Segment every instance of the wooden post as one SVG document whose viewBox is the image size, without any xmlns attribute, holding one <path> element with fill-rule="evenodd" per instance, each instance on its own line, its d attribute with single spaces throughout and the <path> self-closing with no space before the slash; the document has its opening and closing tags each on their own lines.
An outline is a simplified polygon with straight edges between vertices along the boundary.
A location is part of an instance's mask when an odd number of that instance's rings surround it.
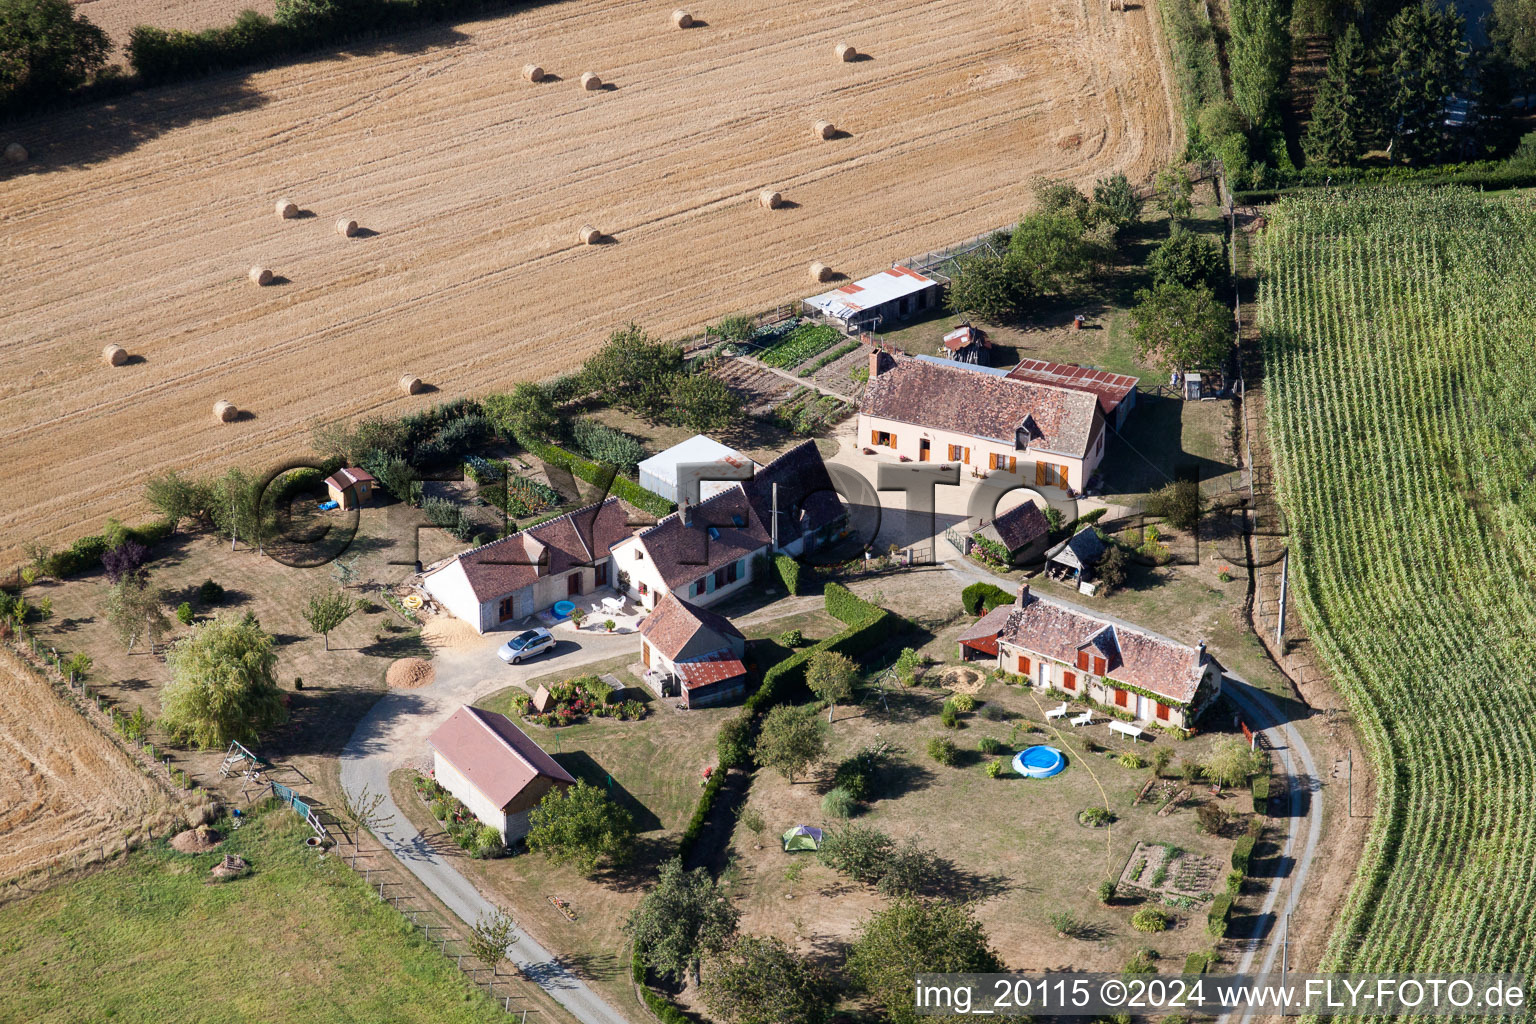
<svg viewBox="0 0 1536 1024">
<path fill-rule="evenodd" d="M 1276 643 L 1281 645 L 1285 626 L 1286 604 L 1288 585 L 1288 561 L 1289 553 L 1287 549 L 1282 561 L 1282 577 L 1277 618 Z"/>
</svg>

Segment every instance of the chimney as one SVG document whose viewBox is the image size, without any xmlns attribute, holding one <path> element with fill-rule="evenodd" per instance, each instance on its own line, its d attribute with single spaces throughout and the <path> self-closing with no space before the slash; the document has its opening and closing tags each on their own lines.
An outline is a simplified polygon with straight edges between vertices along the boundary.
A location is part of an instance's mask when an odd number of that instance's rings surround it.
<svg viewBox="0 0 1536 1024">
<path fill-rule="evenodd" d="M 693 517 L 692 510 L 692 506 L 689 504 L 685 495 L 681 499 L 679 503 L 679 512 L 680 518 L 684 526 L 691 526 Z"/>
<path fill-rule="evenodd" d="M 1198 651 L 1200 659 L 1203 660 L 1206 654 L 1206 641 L 1201 641 L 1198 645 Z"/>
<path fill-rule="evenodd" d="M 1014 603 L 1016 607 L 1023 607 L 1030 601 L 1030 584 L 1026 581 L 1020 583 L 1016 599 Z"/>
</svg>

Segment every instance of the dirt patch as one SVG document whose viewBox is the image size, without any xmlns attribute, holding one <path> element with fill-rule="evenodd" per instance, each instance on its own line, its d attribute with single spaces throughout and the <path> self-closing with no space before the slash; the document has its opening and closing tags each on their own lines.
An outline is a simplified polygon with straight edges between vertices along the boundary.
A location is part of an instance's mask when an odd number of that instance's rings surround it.
<svg viewBox="0 0 1536 1024">
<path fill-rule="evenodd" d="M 423 643 L 432 648 L 473 648 L 483 643 L 484 639 L 468 624 L 458 619 L 445 615 L 432 618 L 422 627 L 421 636 Z"/>
<path fill-rule="evenodd" d="M 160 816 L 170 804 L 166 796 L 115 743 L 64 703 L 10 651 L 0 652 L 0 835 L 0 879 L 22 874 L 86 850 L 122 845 L 124 833 Z"/>
<path fill-rule="evenodd" d="M 214 866 L 210 872 L 213 877 L 221 880 L 239 877 L 249 871 L 249 864 L 242 857 L 228 853 L 220 864 Z"/>
<path fill-rule="evenodd" d="M 171 847 L 179 852 L 192 854 L 205 852 L 218 846 L 223 840 L 223 835 L 207 826 L 200 826 L 194 829 L 189 829 L 177 834 L 170 842 Z"/>
<path fill-rule="evenodd" d="M 403 658 L 394 662 L 387 671 L 386 677 L 389 687 L 397 689 L 412 689 L 430 685 L 435 679 L 435 670 L 431 662 L 418 658 Z"/>
<path fill-rule="evenodd" d="M 939 686 L 957 693 L 973 695 L 980 692 L 985 685 L 986 677 L 980 670 L 968 667 L 950 667 L 938 673 L 936 680 Z"/>
<path fill-rule="evenodd" d="M 477 394 L 575 367 L 622 321 L 633 319 L 661 337 L 685 334 L 724 314 L 768 308 L 812 293 L 805 267 L 818 259 L 853 277 L 1013 221 L 1029 203 L 1029 180 L 1044 174 L 1084 184 L 1121 169 L 1139 183 L 1169 159 L 1177 141 L 1153 4 L 1124 12 L 1041 0 L 979 5 L 963 0 L 907 0 L 829 12 L 802 0 L 712 10 L 704 31 L 668 31 L 648 6 L 601 0 L 585 5 L 546 4 L 488 19 L 397 34 L 383 45 L 121 96 L 108 117 L 94 104 L 32 118 L 21 136 L 34 159 L 7 178 L 7 371 L 0 417 L 11 477 L 32 482 L 0 496 L 0 556 L 35 538 L 58 546 L 116 516 L 140 519 L 143 480 L 172 468 L 268 465 L 306 448 L 313 420 L 417 412 L 449 395 Z M 86 10 L 107 24 L 206 24 L 199 9 L 181 23 L 164 0 L 145 0 L 115 23 L 100 0 Z M 535 58 L 564 82 L 507 84 L 507 71 Z M 831 49 L 853 26 L 869 61 L 835 62 Z M 239 423 L 214 423 L 208 410 L 221 397 L 249 412 Z M 110 369 L 98 357 L 106 341 L 122 344 L 135 362 Z M 287 283 L 256 288 L 244 274 L 254 262 L 268 266 Z M 337 217 L 355 218 L 370 235 L 341 240 L 330 229 Z M 420 375 L 438 394 L 402 395 L 400 374 Z M 832 119 L 847 135 L 825 143 L 810 131 L 817 118 Z M 591 67 L 615 88 L 590 94 L 574 84 Z M 220 22 L 234 14 L 223 0 L 186 0 Z M 577 245 L 576 230 L 588 221 L 610 239 L 604 245 Z M 761 188 L 782 189 L 787 205 L 768 212 L 755 201 Z M 315 216 L 281 221 L 272 209 L 284 197 Z M 1084 142 L 1070 151 L 1053 142 L 1068 125 Z M 101 209 L 114 210 L 112 232 L 99 231 Z"/>
</svg>

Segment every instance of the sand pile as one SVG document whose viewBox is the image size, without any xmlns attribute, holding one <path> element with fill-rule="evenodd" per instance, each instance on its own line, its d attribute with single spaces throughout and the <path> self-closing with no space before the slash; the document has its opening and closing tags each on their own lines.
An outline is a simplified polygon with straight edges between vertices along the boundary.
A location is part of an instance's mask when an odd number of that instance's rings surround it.
<svg viewBox="0 0 1536 1024">
<path fill-rule="evenodd" d="M 983 687 L 985 680 L 983 673 L 973 668 L 956 667 L 945 670 L 937 679 L 940 686 L 958 693 L 973 694 L 978 693 Z"/>
<path fill-rule="evenodd" d="M 386 680 L 390 688 L 409 689 L 422 687 L 431 684 L 435 678 L 435 670 L 430 662 L 419 658 L 402 658 L 392 663 L 387 672 Z"/>
<path fill-rule="evenodd" d="M 223 835 L 204 825 L 193 829 L 189 829 L 178 834 L 169 842 L 172 848 L 184 853 L 200 853 L 214 848 L 223 841 Z"/>
<path fill-rule="evenodd" d="M 461 620 L 446 616 L 436 616 L 422 627 L 421 636 L 424 643 L 431 648 L 470 648 L 478 646 L 483 642 L 483 638 L 470 626 Z"/>
</svg>

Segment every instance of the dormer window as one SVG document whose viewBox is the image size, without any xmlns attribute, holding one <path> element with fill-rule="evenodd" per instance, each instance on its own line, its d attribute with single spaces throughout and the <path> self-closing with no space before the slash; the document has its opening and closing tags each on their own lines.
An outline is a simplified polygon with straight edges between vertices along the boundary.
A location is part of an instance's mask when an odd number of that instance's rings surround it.
<svg viewBox="0 0 1536 1024">
<path fill-rule="evenodd" d="M 707 534 L 711 540 L 718 540 L 720 537 L 720 533 L 717 527 L 711 526 L 707 528 Z"/>
</svg>

